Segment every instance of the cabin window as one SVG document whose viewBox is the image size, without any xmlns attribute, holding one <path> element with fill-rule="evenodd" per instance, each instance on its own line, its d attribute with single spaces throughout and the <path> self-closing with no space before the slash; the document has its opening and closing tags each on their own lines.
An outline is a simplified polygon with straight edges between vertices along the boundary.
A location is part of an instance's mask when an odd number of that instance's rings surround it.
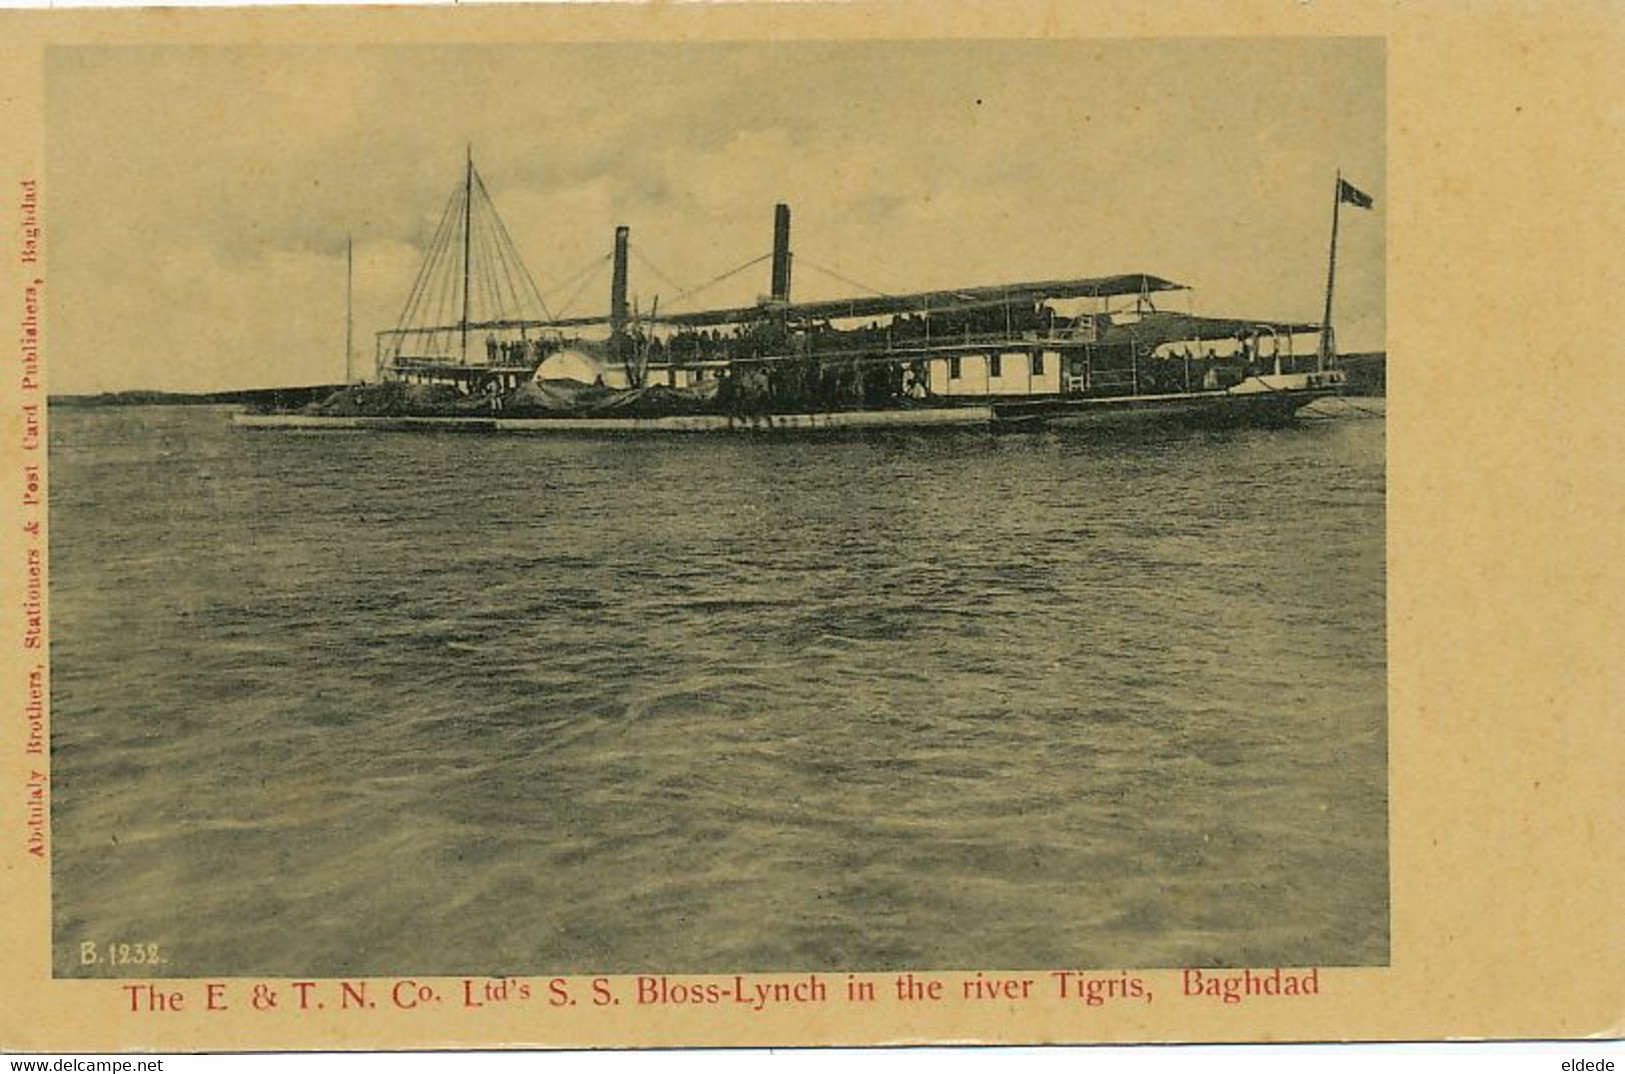
<svg viewBox="0 0 1625 1074">
<path fill-rule="evenodd" d="M 1040 377 L 1044 375 L 1045 371 L 1044 352 L 1034 352 L 1031 357 L 1031 374 L 1035 377 Z"/>
<path fill-rule="evenodd" d="M 998 378 L 1002 376 L 1002 355 L 998 354 L 989 355 L 988 364 L 989 378 Z"/>
<path fill-rule="evenodd" d="M 950 380 L 958 380 L 961 376 L 961 358 L 957 356 L 949 357 L 949 365 L 948 376 Z"/>
</svg>

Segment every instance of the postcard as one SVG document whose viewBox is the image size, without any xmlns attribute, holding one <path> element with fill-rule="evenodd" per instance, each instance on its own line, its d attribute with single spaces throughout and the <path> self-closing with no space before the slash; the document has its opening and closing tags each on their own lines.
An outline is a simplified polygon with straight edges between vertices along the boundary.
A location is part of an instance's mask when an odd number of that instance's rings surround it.
<svg viewBox="0 0 1625 1074">
<path fill-rule="evenodd" d="M 723 5 L 6 12 L 1 299 L 14 358 L 4 382 L 11 732 L 5 745 L 7 949 L 0 1045 L 17 1051 L 648 1047 L 1598 1037 L 1620 1032 L 1620 384 L 1605 317 L 1620 286 L 1620 17 L 1608 6 L 1251 4 Z"/>
</svg>

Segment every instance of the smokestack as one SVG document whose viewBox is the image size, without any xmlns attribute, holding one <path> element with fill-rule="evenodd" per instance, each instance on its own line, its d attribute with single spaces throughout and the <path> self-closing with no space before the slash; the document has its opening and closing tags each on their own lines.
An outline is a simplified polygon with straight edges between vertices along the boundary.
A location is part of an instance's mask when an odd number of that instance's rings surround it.
<svg viewBox="0 0 1625 1074">
<path fill-rule="evenodd" d="M 774 243 L 772 261 L 772 299 L 776 302 L 788 302 L 790 295 L 792 255 L 790 251 L 790 210 L 788 204 L 778 203 L 775 208 Z"/>
<path fill-rule="evenodd" d="M 610 305 L 610 327 L 612 340 L 618 341 L 624 337 L 628 319 L 628 303 L 627 299 L 629 227 L 624 225 L 616 227 Z"/>
</svg>

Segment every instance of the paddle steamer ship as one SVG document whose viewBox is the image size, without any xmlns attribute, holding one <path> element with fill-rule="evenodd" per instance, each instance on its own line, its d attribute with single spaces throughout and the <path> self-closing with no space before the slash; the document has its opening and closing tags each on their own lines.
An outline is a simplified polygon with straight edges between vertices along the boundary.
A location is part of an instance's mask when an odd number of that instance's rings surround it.
<svg viewBox="0 0 1625 1074">
<path fill-rule="evenodd" d="M 768 260 L 770 290 L 753 305 L 682 312 L 660 312 L 658 296 L 646 315 L 628 296 L 630 228 L 617 227 L 612 252 L 588 268 L 610 267 L 609 306 L 604 315 L 555 316 L 522 261 L 469 155 L 464 180 L 448 203 L 396 327 L 377 333 L 373 383 L 356 383 L 297 413 L 241 413 L 235 420 L 244 428 L 453 428 L 468 431 L 559 432 L 652 432 L 967 426 L 1014 428 L 1165 422 L 1208 425 L 1283 424 L 1311 401 L 1343 389 L 1330 323 L 1338 206 L 1348 201 L 1369 209 L 1371 200 L 1338 176 L 1325 318 L 1320 324 L 1206 316 L 1160 308 L 1187 287 L 1147 272 L 804 302 L 793 301 L 790 207 L 775 207 L 772 251 L 712 280 L 712 284 Z"/>
</svg>

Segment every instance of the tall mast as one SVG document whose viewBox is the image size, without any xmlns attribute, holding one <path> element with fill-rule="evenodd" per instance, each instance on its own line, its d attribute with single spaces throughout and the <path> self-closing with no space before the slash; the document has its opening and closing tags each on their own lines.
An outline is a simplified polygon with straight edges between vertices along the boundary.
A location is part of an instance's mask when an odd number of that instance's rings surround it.
<svg viewBox="0 0 1625 1074">
<path fill-rule="evenodd" d="M 1335 344 L 1331 322 L 1333 305 L 1339 214 L 1342 190 L 1341 172 L 1339 168 L 1334 186 L 1334 199 L 1325 303 L 1317 359 L 1317 370 L 1324 370 L 1335 354 Z"/>
<path fill-rule="evenodd" d="M 347 272 L 346 301 L 345 371 L 345 383 L 349 386 L 353 381 L 352 357 L 353 353 L 353 236 L 347 233 L 346 248 L 346 268 Z"/>
<path fill-rule="evenodd" d="M 471 142 L 467 147 L 465 178 L 465 191 L 463 219 L 463 286 L 461 327 L 461 361 L 467 364 L 468 336 L 470 305 L 470 267 L 471 219 L 473 174 Z"/>
</svg>

